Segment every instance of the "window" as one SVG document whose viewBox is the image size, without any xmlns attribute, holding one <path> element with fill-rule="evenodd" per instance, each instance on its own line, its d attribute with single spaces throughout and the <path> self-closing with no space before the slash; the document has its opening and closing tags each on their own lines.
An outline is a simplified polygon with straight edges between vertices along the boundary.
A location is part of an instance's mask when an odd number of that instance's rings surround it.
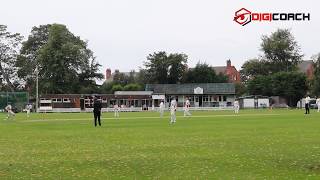
<svg viewBox="0 0 320 180">
<path fill-rule="evenodd" d="M 222 100 L 221 96 L 219 96 L 219 102 L 223 101 Z"/>
<path fill-rule="evenodd" d="M 52 101 L 54 103 L 61 103 L 62 101 L 62 99 L 60 98 L 53 98 Z"/>
<path fill-rule="evenodd" d="M 107 98 L 102 98 L 102 103 L 107 103 Z"/>
<path fill-rule="evenodd" d="M 70 101 L 71 103 L 70 98 L 64 98 L 63 101 L 65 103 L 70 103 Z"/>
<path fill-rule="evenodd" d="M 203 101 L 205 102 L 209 102 L 209 97 L 207 96 L 203 96 Z"/>
</svg>

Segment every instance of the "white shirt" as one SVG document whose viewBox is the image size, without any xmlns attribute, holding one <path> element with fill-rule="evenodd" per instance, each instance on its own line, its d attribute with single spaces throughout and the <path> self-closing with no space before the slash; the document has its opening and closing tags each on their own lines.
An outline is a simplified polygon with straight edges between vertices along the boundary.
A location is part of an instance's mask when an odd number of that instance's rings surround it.
<svg viewBox="0 0 320 180">
<path fill-rule="evenodd" d="M 164 108 L 164 103 L 162 101 L 159 106 L 161 110 L 162 109 Z"/>
<path fill-rule="evenodd" d="M 171 100 L 170 110 L 171 108 L 171 110 L 175 110 L 176 108 L 176 100 L 172 99 L 174 100 Z"/>
<path fill-rule="evenodd" d="M 319 105 L 320 105 L 320 98 L 319 98 L 316 100 L 316 104 Z"/>
<path fill-rule="evenodd" d="M 234 106 L 239 106 L 239 102 L 238 101 L 234 101 Z"/>
<path fill-rule="evenodd" d="M 12 108 L 12 106 L 10 105 L 8 105 L 4 108 L 8 111 L 10 111 Z"/>
<path fill-rule="evenodd" d="M 309 104 L 310 100 L 310 97 L 309 96 L 305 98 L 305 103 L 308 104 Z"/>
<path fill-rule="evenodd" d="M 27 105 L 26 108 L 27 110 L 31 110 L 32 109 L 32 105 L 30 104 L 31 105 Z"/>
<path fill-rule="evenodd" d="M 191 106 L 190 105 L 190 101 L 188 100 L 186 100 L 185 105 L 187 107 Z"/>
</svg>

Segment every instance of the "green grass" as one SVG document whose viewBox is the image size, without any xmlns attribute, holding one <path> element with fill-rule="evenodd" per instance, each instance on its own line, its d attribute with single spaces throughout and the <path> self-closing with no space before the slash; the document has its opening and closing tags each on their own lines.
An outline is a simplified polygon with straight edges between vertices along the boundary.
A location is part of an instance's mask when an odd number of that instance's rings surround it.
<svg viewBox="0 0 320 180">
<path fill-rule="evenodd" d="M 177 124 L 169 125 L 168 116 L 162 119 L 158 118 L 158 113 L 151 112 L 137 113 L 120 113 L 121 119 L 115 120 L 112 113 L 103 113 L 103 126 L 94 128 L 92 120 L 92 115 L 88 113 L 32 114 L 28 120 L 25 114 L 18 113 L 14 121 L 4 121 L 5 114 L 0 114 L 0 179 L 160 179 L 320 179 L 320 113 L 312 111 L 310 115 L 304 115 L 302 110 L 245 110 L 236 116 L 230 111 L 193 112 L 193 117 L 184 118 L 178 113 Z"/>
</svg>

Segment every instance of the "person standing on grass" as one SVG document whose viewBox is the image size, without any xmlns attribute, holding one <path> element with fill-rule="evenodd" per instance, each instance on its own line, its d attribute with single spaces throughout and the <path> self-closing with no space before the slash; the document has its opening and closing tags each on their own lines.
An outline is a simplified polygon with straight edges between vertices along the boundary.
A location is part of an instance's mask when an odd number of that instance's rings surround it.
<svg viewBox="0 0 320 180">
<path fill-rule="evenodd" d="M 4 120 L 12 119 L 13 119 L 13 118 L 15 115 L 15 113 L 13 112 L 11 104 L 8 104 L 5 108 L 5 109 L 7 112 L 7 118 Z"/>
<path fill-rule="evenodd" d="M 119 111 L 120 109 L 117 103 L 114 105 L 114 117 L 117 118 L 119 117 Z"/>
<path fill-rule="evenodd" d="M 32 105 L 31 104 L 27 104 L 26 107 L 26 111 L 28 119 L 30 116 L 30 112 L 32 108 Z"/>
<path fill-rule="evenodd" d="M 164 113 L 164 107 L 165 109 L 164 103 L 162 100 L 159 106 L 160 117 L 162 118 Z"/>
<path fill-rule="evenodd" d="M 310 104 L 309 106 L 310 101 L 310 97 L 308 95 L 305 99 L 305 114 L 310 114 Z"/>
<path fill-rule="evenodd" d="M 186 100 L 184 110 L 184 117 L 189 116 L 191 116 L 190 109 L 190 102 L 188 98 L 186 98 Z"/>
<path fill-rule="evenodd" d="M 176 121 L 176 115 L 177 103 L 174 97 L 171 98 L 170 109 L 170 116 L 171 114 L 170 124 L 174 124 Z"/>
<path fill-rule="evenodd" d="M 239 112 L 239 101 L 237 100 L 235 100 L 234 105 L 234 110 L 237 115 Z"/>
<path fill-rule="evenodd" d="M 318 97 L 316 101 L 317 107 L 318 108 L 317 112 L 320 112 L 320 97 Z"/>
<path fill-rule="evenodd" d="M 101 113 L 102 105 L 100 100 L 97 99 L 97 97 L 94 97 L 94 106 L 93 110 L 94 116 L 94 123 L 96 128 L 97 124 L 97 120 L 98 121 L 99 126 L 101 126 L 101 119 L 100 121 Z"/>
</svg>

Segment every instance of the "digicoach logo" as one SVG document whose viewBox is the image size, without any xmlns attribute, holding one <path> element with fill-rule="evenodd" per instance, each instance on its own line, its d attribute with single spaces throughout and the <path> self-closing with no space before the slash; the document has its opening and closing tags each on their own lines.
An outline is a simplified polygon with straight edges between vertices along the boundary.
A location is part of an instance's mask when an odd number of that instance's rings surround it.
<svg viewBox="0 0 320 180">
<path fill-rule="evenodd" d="M 246 9 L 246 8 L 242 8 L 235 12 L 234 21 L 243 26 L 244 26 L 251 22 L 256 21 L 265 21 L 263 22 L 270 21 L 310 21 L 310 13 L 262 13 L 252 12 Z"/>
</svg>

